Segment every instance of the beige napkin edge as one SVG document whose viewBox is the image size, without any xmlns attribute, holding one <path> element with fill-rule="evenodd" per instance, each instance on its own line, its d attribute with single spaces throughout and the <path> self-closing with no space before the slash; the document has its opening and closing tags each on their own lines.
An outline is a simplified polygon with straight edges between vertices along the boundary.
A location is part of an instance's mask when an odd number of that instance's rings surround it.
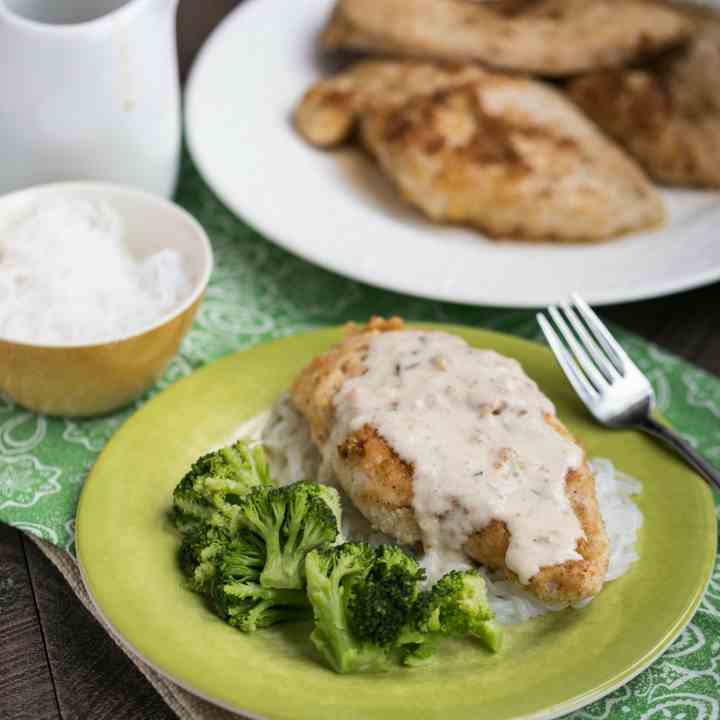
<svg viewBox="0 0 720 720">
<path fill-rule="evenodd" d="M 127 644 L 116 633 L 98 613 L 84 586 L 78 565 L 68 553 L 28 533 L 30 538 L 59 571 L 82 604 L 146 678 L 180 720 L 238 720 L 239 716 L 218 707 L 196 696 L 169 680 L 137 656 Z"/>
</svg>

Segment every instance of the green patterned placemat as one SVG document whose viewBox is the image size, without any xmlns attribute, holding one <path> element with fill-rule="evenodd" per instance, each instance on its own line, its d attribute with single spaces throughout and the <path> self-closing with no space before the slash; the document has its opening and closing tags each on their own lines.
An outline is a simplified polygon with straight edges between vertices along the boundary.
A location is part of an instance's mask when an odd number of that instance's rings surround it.
<svg viewBox="0 0 720 720">
<path fill-rule="evenodd" d="M 101 449 L 126 418 L 145 401 L 171 383 L 216 358 L 269 339 L 320 326 L 353 320 L 364 321 L 371 314 L 400 315 L 409 320 L 442 321 L 485 327 L 540 340 L 533 312 L 463 306 L 417 299 L 377 289 L 339 277 L 307 263 L 272 245 L 225 209 L 201 179 L 186 157 L 177 198 L 206 228 L 214 248 L 216 266 L 205 299 L 193 327 L 159 383 L 131 407 L 103 418 L 84 420 L 51 419 L 25 411 L 0 396 L 0 519 L 74 553 L 74 520 L 76 504 L 86 476 Z M 659 661 L 628 685 L 572 716 L 576 718 L 649 718 L 683 720 L 717 720 L 720 716 L 720 565 L 716 566 L 710 588 L 691 624 Z M 720 380 L 634 337 L 618 331 L 619 339 L 653 383 L 661 410 L 708 457 L 720 466 Z"/>
</svg>

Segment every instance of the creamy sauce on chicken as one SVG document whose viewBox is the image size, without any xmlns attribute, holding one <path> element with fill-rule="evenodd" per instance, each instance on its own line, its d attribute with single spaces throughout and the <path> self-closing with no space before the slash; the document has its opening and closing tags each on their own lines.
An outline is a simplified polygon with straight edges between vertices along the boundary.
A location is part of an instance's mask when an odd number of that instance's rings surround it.
<svg viewBox="0 0 720 720">
<path fill-rule="evenodd" d="M 460 557 L 467 538 L 494 519 L 505 522 L 511 536 L 505 563 L 525 585 L 543 567 L 580 559 L 575 545 L 585 535 L 564 491 L 567 472 L 582 463 L 582 450 L 550 427 L 543 416 L 554 414 L 554 407 L 517 363 L 492 351 L 470 348 L 462 338 L 440 332 L 400 331 L 377 334 L 371 338 L 364 375 L 347 380 L 335 397 L 336 419 L 345 435 L 370 424 L 413 470 L 413 507 L 425 550 Z"/>
</svg>

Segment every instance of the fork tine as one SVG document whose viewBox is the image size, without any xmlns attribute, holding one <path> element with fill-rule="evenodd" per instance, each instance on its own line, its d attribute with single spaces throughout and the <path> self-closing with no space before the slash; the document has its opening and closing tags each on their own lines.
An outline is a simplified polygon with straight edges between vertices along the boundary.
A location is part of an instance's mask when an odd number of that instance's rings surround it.
<svg viewBox="0 0 720 720">
<path fill-rule="evenodd" d="M 610 384 L 619 378 L 619 374 L 615 367 L 595 340 L 591 335 L 573 307 L 568 303 L 563 303 L 562 308 L 567 319 L 586 350 L 605 377 Z"/>
<path fill-rule="evenodd" d="M 600 393 L 607 383 L 587 353 L 568 326 L 561 313 L 556 306 L 550 306 L 547 311 L 564 339 L 579 367 L 596 390 Z"/>
<path fill-rule="evenodd" d="M 596 314 L 578 294 L 574 293 L 570 296 L 588 327 L 600 345 L 605 351 L 615 367 L 621 375 L 625 375 L 628 369 L 635 366 L 632 361 Z"/>
<path fill-rule="evenodd" d="M 536 318 L 549 345 L 568 380 L 584 404 L 590 409 L 598 398 L 598 393 L 581 373 L 572 357 L 568 352 L 549 322 L 542 313 L 537 313 Z"/>
</svg>

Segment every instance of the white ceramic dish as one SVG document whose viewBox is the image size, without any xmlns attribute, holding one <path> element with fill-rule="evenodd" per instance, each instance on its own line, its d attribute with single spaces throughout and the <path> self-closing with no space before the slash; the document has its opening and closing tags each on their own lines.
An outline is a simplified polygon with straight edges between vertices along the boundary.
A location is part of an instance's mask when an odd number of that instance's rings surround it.
<svg viewBox="0 0 720 720">
<path fill-rule="evenodd" d="M 246 0 L 211 36 L 193 69 L 186 95 L 186 125 L 190 150 L 202 174 L 226 205 L 273 241 L 300 256 L 339 273 L 381 287 L 430 298 L 485 305 L 527 307 L 556 302 L 576 290 L 593 304 L 607 304 L 665 295 L 720 279 L 720 245 L 716 237 L 720 214 L 720 193 L 669 191 L 664 193 L 670 220 L 663 230 L 629 236 L 603 244 L 580 246 L 494 242 L 468 229 L 435 226 L 399 201 L 386 180 L 358 150 L 324 152 L 313 149 L 297 136 L 290 122 L 291 110 L 309 83 L 328 72 L 315 51 L 314 40 L 335 0 L 307 0 L 291 3 L 280 0 Z"/>
<path fill-rule="evenodd" d="M 73 180 L 96 180 L 131 185 L 169 198 L 173 194 L 178 174 L 181 140 L 180 102 L 175 29 L 176 0 L 0 0 L 0 87 L 4 93 L 0 108 L 0 138 L 2 142 L 2 160 L 0 164 L 0 194 L 49 182 Z"/>
</svg>

